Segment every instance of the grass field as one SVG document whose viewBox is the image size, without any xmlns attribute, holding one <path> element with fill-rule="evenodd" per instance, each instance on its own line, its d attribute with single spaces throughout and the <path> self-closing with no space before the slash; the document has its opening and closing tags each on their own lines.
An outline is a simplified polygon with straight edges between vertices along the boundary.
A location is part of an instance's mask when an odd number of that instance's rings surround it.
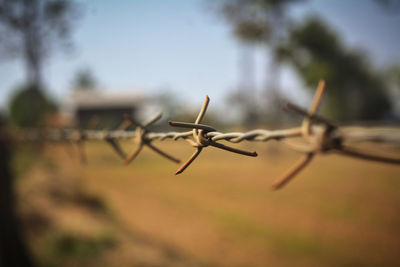
<svg viewBox="0 0 400 267">
<path fill-rule="evenodd" d="M 37 214 L 43 213 L 52 226 L 47 228 L 58 229 L 50 234 L 30 234 L 30 241 L 36 256 L 43 265 L 100 266 L 395 266 L 400 264 L 400 166 L 369 162 L 331 155 L 320 156 L 285 188 L 275 192 L 270 190 L 271 183 L 296 161 L 299 155 L 284 149 L 276 144 L 252 144 L 243 147 L 258 151 L 259 157 L 250 158 L 213 149 L 206 149 L 193 164 L 182 175 L 173 175 L 178 166 L 145 149 L 131 165 L 125 167 L 107 144 L 91 143 L 87 147 L 89 161 L 87 166 L 81 166 L 77 157 L 70 157 L 66 145 L 48 146 L 45 150 L 43 158 L 19 179 L 19 190 L 23 215 L 34 208 Z M 81 198 L 77 193 L 56 193 L 52 195 L 72 195 L 76 205 L 44 197 L 44 193 L 37 192 L 41 186 L 55 190 L 85 191 Z M 163 142 L 157 144 L 184 160 L 191 154 L 193 149 L 183 142 Z M 62 252 L 49 252 L 49 248 L 60 245 Z M 96 232 L 95 238 L 79 239 L 92 232 Z M 133 147 L 129 142 L 123 145 L 128 152 Z M 82 208 L 86 206 L 94 207 L 98 210 Z M 56 262 L 48 257 L 58 258 Z"/>
</svg>

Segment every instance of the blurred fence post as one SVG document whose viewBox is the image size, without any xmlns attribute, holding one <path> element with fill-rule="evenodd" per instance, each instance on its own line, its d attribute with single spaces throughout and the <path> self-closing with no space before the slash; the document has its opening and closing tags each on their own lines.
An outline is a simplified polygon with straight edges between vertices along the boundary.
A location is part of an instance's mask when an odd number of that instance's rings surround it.
<svg viewBox="0 0 400 267">
<path fill-rule="evenodd" d="M 10 140 L 1 118 L 0 119 L 0 267 L 16 266 L 27 267 L 34 266 L 31 257 L 29 253 L 21 230 L 21 226 L 16 213 L 14 182 L 11 167 L 11 160 L 12 152 L 10 146 Z"/>
</svg>

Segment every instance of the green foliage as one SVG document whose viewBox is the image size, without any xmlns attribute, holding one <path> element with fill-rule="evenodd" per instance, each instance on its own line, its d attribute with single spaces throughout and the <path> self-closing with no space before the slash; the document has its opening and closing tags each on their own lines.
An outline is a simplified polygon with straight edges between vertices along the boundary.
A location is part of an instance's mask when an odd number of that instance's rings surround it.
<svg viewBox="0 0 400 267">
<path fill-rule="evenodd" d="M 35 164 L 41 157 L 41 155 L 38 155 L 37 151 L 34 147 L 30 146 L 22 146 L 18 148 L 20 149 L 16 149 L 14 154 L 12 158 L 12 167 L 13 173 L 15 178 L 19 178 L 24 177 L 25 174 L 28 173 Z"/>
<path fill-rule="evenodd" d="M 400 90 L 400 64 L 395 64 L 397 65 L 390 66 L 385 74 L 388 79 L 393 85 L 393 86 L 397 87 L 397 90 Z"/>
<path fill-rule="evenodd" d="M 38 265 L 51 267 L 60 266 L 85 266 L 90 265 L 89 263 L 94 261 L 97 257 L 101 257 L 102 254 L 118 245 L 116 238 L 110 232 L 101 232 L 90 235 L 85 235 L 75 232 L 59 231 L 51 228 L 47 233 L 42 234 L 42 238 L 37 245 L 39 250 Z"/>
<path fill-rule="evenodd" d="M 105 249 L 111 248 L 115 246 L 116 242 L 113 237 L 106 233 L 102 233 L 97 236 L 91 237 L 85 237 L 77 234 L 69 233 L 63 233 L 65 234 L 60 234 L 54 237 L 51 245 L 54 254 L 60 257 L 70 257 L 87 258 L 92 257 Z"/>
<path fill-rule="evenodd" d="M 290 3 L 299 1 L 297 0 L 229 0 L 223 2 L 219 9 L 221 13 L 232 26 L 233 32 L 237 38 L 245 42 L 253 43 L 268 42 L 275 37 L 277 31 L 280 31 L 285 15 L 285 7 Z"/>
<path fill-rule="evenodd" d="M 281 59 L 279 56 L 279 49 L 281 41 L 286 35 L 289 25 L 290 17 L 287 11 L 290 5 L 301 1 L 297 0 L 225 0 L 223 1 L 218 1 L 217 10 L 230 25 L 234 36 L 240 41 L 249 45 L 258 45 L 264 47 L 270 60 L 266 62 L 268 70 L 264 75 L 266 75 L 264 88 L 266 93 L 263 107 L 256 107 L 257 101 L 252 100 L 254 90 L 254 77 L 252 67 L 246 66 L 246 64 L 255 64 L 246 59 L 242 63 L 243 79 L 246 80 L 245 86 L 239 85 L 238 88 L 241 92 L 233 97 L 246 99 L 251 101 L 241 101 L 240 105 L 244 120 L 250 127 L 258 122 L 261 117 L 266 118 L 269 123 L 278 119 L 278 116 L 275 110 L 279 109 L 280 91 L 280 85 L 279 76 Z M 250 54 L 246 55 L 249 59 Z"/>
<path fill-rule="evenodd" d="M 49 98 L 45 96 L 41 90 L 34 86 L 23 86 L 15 90 L 17 91 L 10 101 L 10 119 L 12 123 L 18 126 L 23 127 L 32 127 L 40 125 L 43 121 L 45 115 L 56 111 L 56 105 Z"/>
<path fill-rule="evenodd" d="M 325 79 L 328 87 L 328 95 L 327 99 L 330 115 L 342 121 L 359 119 L 364 120 L 369 120 L 380 119 L 391 111 L 391 103 L 387 94 L 387 86 L 383 78 L 375 71 L 367 60 L 365 55 L 358 51 L 348 49 L 341 41 L 337 34 L 330 29 L 323 21 L 316 17 L 310 17 L 303 24 L 293 26 L 291 31 L 289 40 L 285 47 L 280 50 L 280 56 L 286 59 L 292 63 L 301 75 L 308 86 L 313 90 L 319 79 Z"/>
</svg>

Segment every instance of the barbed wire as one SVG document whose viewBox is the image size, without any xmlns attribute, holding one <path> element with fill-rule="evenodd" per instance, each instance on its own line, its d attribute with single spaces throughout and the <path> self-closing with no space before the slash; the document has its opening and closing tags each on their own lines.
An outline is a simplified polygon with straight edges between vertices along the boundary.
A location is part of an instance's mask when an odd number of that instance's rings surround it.
<svg viewBox="0 0 400 267">
<path fill-rule="evenodd" d="M 106 141 L 124 161 L 127 165 L 137 157 L 144 147 L 146 147 L 169 160 L 179 164 L 180 160 L 156 147 L 152 142 L 157 140 L 162 141 L 167 139 L 176 140 L 184 140 L 196 149 L 193 153 L 178 169 L 175 174 L 179 174 L 189 167 L 205 148 L 210 146 L 230 152 L 252 157 L 257 157 L 256 151 L 247 151 L 220 143 L 218 141 L 224 141 L 235 144 L 245 141 L 256 142 L 266 142 L 275 139 L 293 150 L 304 154 L 286 173 L 272 184 L 273 189 L 280 189 L 309 164 L 316 155 L 331 152 L 344 156 L 392 164 L 400 164 L 400 158 L 392 155 L 386 155 L 373 151 L 366 151 L 351 146 L 348 144 L 363 142 L 372 142 L 392 144 L 396 143 L 400 144 L 400 132 L 389 128 L 372 128 L 353 126 L 341 127 L 328 119 L 316 113 L 321 102 L 325 89 L 325 83 L 322 79 L 319 83 L 310 108 L 306 110 L 288 101 L 284 106 L 285 110 L 304 117 L 300 126 L 294 128 L 273 130 L 259 129 L 243 132 L 231 132 L 227 133 L 219 132 L 212 126 L 200 124 L 207 110 L 210 100 L 207 96 L 194 123 L 186 122 L 169 121 L 169 126 L 191 129 L 184 132 L 151 132 L 148 128 L 162 117 L 160 112 L 145 122 L 141 123 L 126 115 L 124 121 L 116 130 L 48 129 L 44 131 L 32 129 L 23 131 L 21 139 L 29 141 L 44 140 L 57 142 L 62 141 L 70 141 L 78 144 L 82 163 L 87 162 L 84 147 L 84 142 L 90 140 Z M 120 146 L 119 140 L 135 140 L 137 146 L 128 156 Z M 93 129 L 98 122 L 98 118 L 89 123 Z M 136 126 L 136 130 L 126 130 L 132 125 Z"/>
</svg>

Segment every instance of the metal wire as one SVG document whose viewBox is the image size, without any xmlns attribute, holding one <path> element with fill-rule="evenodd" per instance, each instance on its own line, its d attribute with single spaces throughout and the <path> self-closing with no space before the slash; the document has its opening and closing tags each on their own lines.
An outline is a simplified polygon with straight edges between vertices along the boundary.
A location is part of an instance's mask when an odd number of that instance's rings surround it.
<svg viewBox="0 0 400 267">
<path fill-rule="evenodd" d="M 400 164 L 400 158 L 362 150 L 349 146 L 349 144 L 363 142 L 372 142 L 394 144 L 400 144 L 400 132 L 390 128 L 346 127 L 340 127 L 328 119 L 316 114 L 325 90 L 325 81 L 320 81 L 311 106 L 308 111 L 289 102 L 284 105 L 285 110 L 305 117 L 300 127 L 285 129 L 273 130 L 259 129 L 243 132 L 233 132 L 225 133 L 219 132 L 212 126 L 200 124 L 205 114 L 210 100 L 207 96 L 199 113 L 194 123 L 169 121 L 170 126 L 191 129 L 184 132 L 152 132 L 147 128 L 161 118 L 162 114 L 158 113 L 143 124 L 126 115 L 123 123 L 115 130 L 98 130 L 90 129 L 86 130 L 76 129 L 48 129 L 44 131 L 35 129 L 24 130 L 19 136 L 24 141 L 46 140 L 55 142 L 62 141 L 72 141 L 78 145 L 82 162 L 86 163 L 87 159 L 84 148 L 84 142 L 90 140 L 106 141 L 127 164 L 133 161 L 140 153 L 144 147 L 146 147 L 169 160 L 179 164 L 180 160 L 154 146 L 152 142 L 157 140 L 162 141 L 167 139 L 176 140 L 183 139 L 195 148 L 194 152 L 182 166 L 177 170 L 176 175 L 185 171 L 196 159 L 204 149 L 209 146 L 247 156 L 256 157 L 257 153 L 253 151 L 247 151 L 219 143 L 219 141 L 226 141 L 232 143 L 239 143 L 244 141 L 257 142 L 265 142 L 271 140 L 277 140 L 291 149 L 304 154 L 299 161 L 280 178 L 273 183 L 272 188 L 277 189 L 281 188 L 293 178 L 312 161 L 316 154 L 331 152 L 345 156 L 349 156 L 361 159 L 393 164 Z M 134 140 L 138 145 L 130 154 L 126 154 L 120 146 L 118 140 Z M 99 121 L 97 117 L 90 122 L 91 128 L 95 128 Z M 136 130 L 127 130 L 130 125 L 135 125 Z M 302 139 L 303 143 L 295 142 L 291 139 Z"/>
</svg>

